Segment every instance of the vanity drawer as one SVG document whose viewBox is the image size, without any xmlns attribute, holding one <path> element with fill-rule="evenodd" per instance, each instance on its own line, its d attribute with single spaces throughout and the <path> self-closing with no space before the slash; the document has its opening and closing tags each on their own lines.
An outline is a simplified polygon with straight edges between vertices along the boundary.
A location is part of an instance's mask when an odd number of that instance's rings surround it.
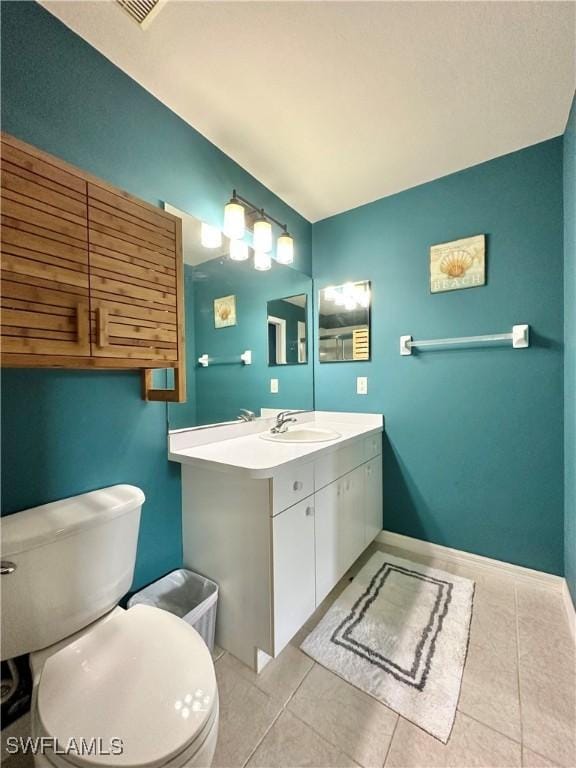
<svg viewBox="0 0 576 768">
<path fill-rule="evenodd" d="M 365 461 L 363 439 L 354 442 L 334 452 L 328 454 L 318 459 L 315 464 L 315 489 L 317 490 L 324 487 L 360 465 Z"/>
<path fill-rule="evenodd" d="M 311 463 L 301 465 L 279 473 L 274 475 L 272 483 L 273 505 L 273 516 L 310 495 L 314 493 L 314 465 Z"/>
<path fill-rule="evenodd" d="M 364 461 L 368 461 L 378 455 L 382 453 L 382 434 L 378 433 L 370 436 L 364 439 Z"/>
</svg>

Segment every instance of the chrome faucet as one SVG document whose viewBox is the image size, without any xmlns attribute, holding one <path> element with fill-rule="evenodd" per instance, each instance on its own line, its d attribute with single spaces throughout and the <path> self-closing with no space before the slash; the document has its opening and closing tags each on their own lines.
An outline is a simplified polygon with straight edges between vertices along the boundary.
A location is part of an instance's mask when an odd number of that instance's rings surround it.
<svg viewBox="0 0 576 768">
<path fill-rule="evenodd" d="M 246 409 L 240 409 L 240 413 L 237 418 L 241 421 L 246 422 L 251 422 L 256 420 L 256 416 L 254 412 Z"/>
<path fill-rule="evenodd" d="M 286 432 L 288 428 L 288 423 L 294 423 L 298 420 L 291 415 L 291 414 L 299 412 L 289 411 L 283 411 L 278 413 L 276 417 L 276 422 L 274 426 L 270 429 L 271 433 L 278 434 Z"/>
</svg>

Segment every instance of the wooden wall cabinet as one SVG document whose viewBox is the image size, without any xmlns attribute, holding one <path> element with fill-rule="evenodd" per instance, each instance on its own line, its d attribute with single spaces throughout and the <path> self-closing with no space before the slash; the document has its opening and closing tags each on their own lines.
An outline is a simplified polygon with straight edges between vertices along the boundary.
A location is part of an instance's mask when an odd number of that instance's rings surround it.
<svg viewBox="0 0 576 768">
<path fill-rule="evenodd" d="M 144 398 L 150 400 L 185 401 L 184 294 L 180 219 L 111 186 L 35 148 L 3 133 L 1 186 L 2 198 L 2 279 L 0 291 L 1 309 L 2 366 L 116 369 L 142 369 Z M 174 390 L 153 389 L 152 378 L 154 368 L 174 368 Z"/>
</svg>

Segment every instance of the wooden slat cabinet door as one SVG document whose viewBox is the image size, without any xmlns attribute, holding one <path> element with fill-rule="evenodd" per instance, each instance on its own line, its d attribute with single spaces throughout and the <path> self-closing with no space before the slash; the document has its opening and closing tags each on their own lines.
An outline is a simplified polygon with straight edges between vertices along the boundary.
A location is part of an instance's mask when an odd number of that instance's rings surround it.
<svg viewBox="0 0 576 768">
<path fill-rule="evenodd" d="M 178 292 L 181 288 L 181 239 L 179 219 L 122 193 L 88 182 L 88 203 L 92 354 L 99 357 L 131 359 L 152 362 L 152 367 L 173 366 L 179 359 L 180 316 Z"/>
<path fill-rule="evenodd" d="M 66 171 L 57 162 L 52 163 L 45 155 L 3 136 L 1 181 L 2 201 L 1 267 L 2 351 L 13 363 L 18 360 L 14 355 L 40 356 L 62 356 L 62 365 L 67 357 L 88 357 L 90 353 L 89 324 L 89 279 L 86 181 Z"/>
</svg>

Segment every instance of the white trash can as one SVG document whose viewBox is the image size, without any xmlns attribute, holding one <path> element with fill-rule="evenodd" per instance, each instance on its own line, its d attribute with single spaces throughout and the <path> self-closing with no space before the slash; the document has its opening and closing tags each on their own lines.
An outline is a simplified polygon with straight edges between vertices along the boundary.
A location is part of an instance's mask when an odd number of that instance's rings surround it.
<svg viewBox="0 0 576 768">
<path fill-rule="evenodd" d="M 179 569 L 170 573 L 133 595 L 128 602 L 128 607 L 138 604 L 144 604 L 160 608 L 178 616 L 194 627 L 202 637 L 209 649 L 213 651 L 216 619 L 218 591 L 218 585 L 209 579 L 185 569 Z"/>
</svg>

